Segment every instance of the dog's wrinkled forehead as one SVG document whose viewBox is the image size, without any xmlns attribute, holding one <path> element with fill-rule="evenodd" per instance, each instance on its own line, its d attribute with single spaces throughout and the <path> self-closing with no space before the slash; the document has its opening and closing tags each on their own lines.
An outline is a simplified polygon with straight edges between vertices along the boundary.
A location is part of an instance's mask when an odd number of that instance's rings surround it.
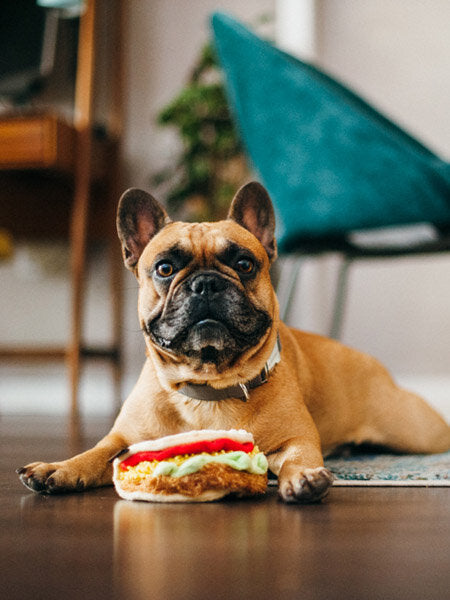
<svg viewBox="0 0 450 600">
<path fill-rule="evenodd" d="M 155 254 L 179 242 L 192 251 L 195 256 L 216 255 L 226 243 L 241 243 L 256 256 L 265 253 L 263 260 L 264 265 L 275 260 L 277 253 L 274 235 L 275 225 L 275 217 L 273 207 L 267 191 L 258 182 L 250 182 L 240 188 L 234 197 L 226 220 L 215 223 L 195 223 L 173 222 L 161 204 L 147 192 L 134 188 L 125 191 L 119 202 L 116 221 L 118 234 L 121 244 L 125 266 L 138 275 L 138 263 L 149 263 L 151 252 Z"/>
<path fill-rule="evenodd" d="M 194 258 L 198 266 L 211 267 L 217 258 L 227 252 L 236 252 L 240 250 L 248 250 L 261 262 L 267 261 L 267 256 L 265 250 L 255 236 L 239 225 L 231 221 L 222 221 L 217 223 L 195 223 L 173 222 L 163 228 L 148 244 L 141 257 L 140 263 L 148 265 L 154 261 L 165 256 L 169 259 L 171 254 L 184 253 Z"/>
</svg>

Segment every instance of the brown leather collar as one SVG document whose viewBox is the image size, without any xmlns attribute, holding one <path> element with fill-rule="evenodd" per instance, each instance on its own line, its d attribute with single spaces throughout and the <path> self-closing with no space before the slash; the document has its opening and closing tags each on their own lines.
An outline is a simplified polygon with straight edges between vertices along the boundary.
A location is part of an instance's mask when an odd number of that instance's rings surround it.
<svg viewBox="0 0 450 600">
<path fill-rule="evenodd" d="M 221 389 L 216 389 L 207 384 L 199 384 L 189 383 L 180 388 L 178 392 L 193 399 L 209 401 L 216 401 L 234 398 L 240 399 L 245 402 L 250 398 L 249 391 L 267 382 L 271 372 L 275 366 L 281 359 L 281 344 L 278 335 L 277 340 L 270 356 L 261 373 L 250 381 Z"/>
</svg>

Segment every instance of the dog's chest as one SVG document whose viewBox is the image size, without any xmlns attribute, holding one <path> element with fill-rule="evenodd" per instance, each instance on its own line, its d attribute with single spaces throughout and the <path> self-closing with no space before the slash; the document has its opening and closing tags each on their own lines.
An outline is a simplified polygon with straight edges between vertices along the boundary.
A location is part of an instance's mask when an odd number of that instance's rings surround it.
<svg viewBox="0 0 450 600">
<path fill-rule="evenodd" d="M 248 410 L 246 404 L 239 400 L 232 400 L 210 401 L 190 399 L 182 399 L 181 401 L 177 400 L 177 409 L 181 419 L 184 423 L 187 430 L 202 429 L 234 429 L 245 428 L 245 425 L 248 420 Z"/>
</svg>

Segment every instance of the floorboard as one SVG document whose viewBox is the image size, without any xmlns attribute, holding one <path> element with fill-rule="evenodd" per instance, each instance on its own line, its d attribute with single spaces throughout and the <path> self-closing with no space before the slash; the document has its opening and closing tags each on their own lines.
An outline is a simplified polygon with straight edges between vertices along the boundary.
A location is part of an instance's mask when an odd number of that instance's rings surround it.
<svg viewBox="0 0 450 600">
<path fill-rule="evenodd" d="M 334 488 L 321 504 L 309 506 L 285 505 L 278 501 L 275 488 L 260 500 L 231 500 L 202 505 L 133 503 L 118 499 L 112 487 L 82 493 L 53 496 L 34 494 L 21 485 L 14 470 L 29 461 L 67 458 L 73 451 L 88 447 L 108 429 L 108 422 L 93 419 L 86 427 L 84 440 L 69 440 L 64 420 L 44 417 L 3 417 L 0 421 L 1 444 L 0 463 L 0 533 L 2 596 L 5 600 L 73 599 L 184 600 L 299 599 L 308 600 L 359 599 L 447 600 L 450 587 L 450 508 L 448 488 Z"/>
</svg>

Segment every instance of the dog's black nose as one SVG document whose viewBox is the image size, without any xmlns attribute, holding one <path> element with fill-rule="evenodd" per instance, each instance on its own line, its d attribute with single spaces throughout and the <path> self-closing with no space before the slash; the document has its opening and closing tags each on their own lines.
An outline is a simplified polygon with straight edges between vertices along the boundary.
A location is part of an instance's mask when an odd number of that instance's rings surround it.
<svg viewBox="0 0 450 600">
<path fill-rule="evenodd" d="M 207 296 L 223 292 L 227 286 L 227 280 L 215 273 L 202 273 L 204 274 L 199 274 L 193 277 L 190 282 L 190 288 L 195 294 Z"/>
</svg>

